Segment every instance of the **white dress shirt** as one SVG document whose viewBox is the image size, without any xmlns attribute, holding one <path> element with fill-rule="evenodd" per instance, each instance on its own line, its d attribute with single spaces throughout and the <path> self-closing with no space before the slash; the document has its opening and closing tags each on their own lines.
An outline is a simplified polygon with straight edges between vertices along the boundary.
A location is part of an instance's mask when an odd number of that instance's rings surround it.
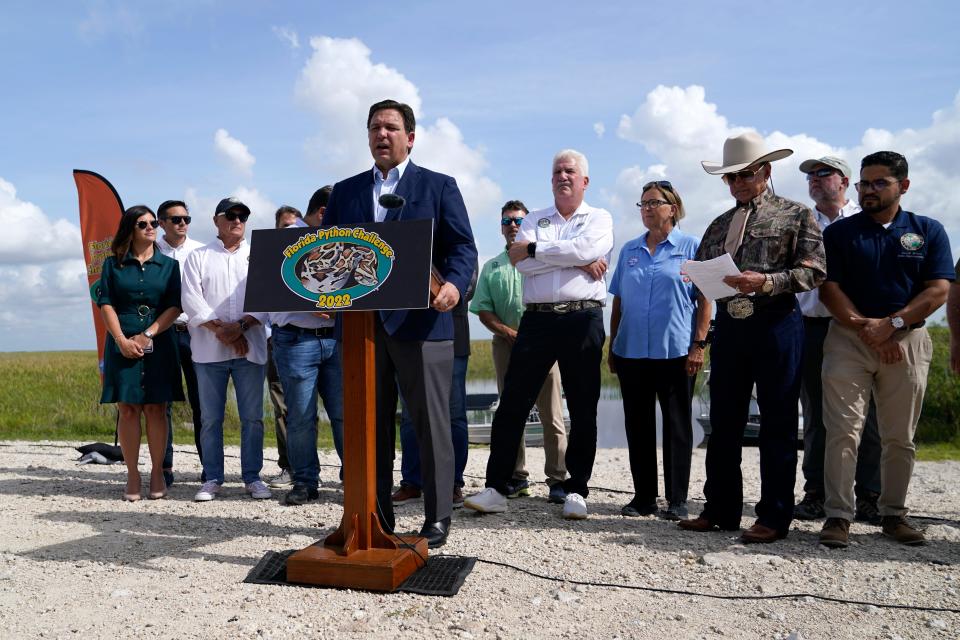
<svg viewBox="0 0 960 640">
<path fill-rule="evenodd" d="M 614 242 L 612 217 L 606 210 L 589 206 L 583 201 L 570 218 L 566 220 L 554 206 L 533 212 L 525 218 L 517 236 L 517 241 L 537 242 L 535 257 L 522 260 L 515 266 L 524 275 L 523 300 L 524 304 L 586 300 L 606 301 L 607 295 L 606 278 L 596 279 L 577 267 L 589 264 L 600 258 L 605 258 L 609 266 Z"/>
<path fill-rule="evenodd" d="M 317 316 L 310 312 L 288 312 L 284 313 L 269 313 L 269 322 L 274 325 L 280 326 L 291 325 L 306 329 L 314 329 L 334 326 L 335 322 L 333 318 L 325 319 Z"/>
<path fill-rule="evenodd" d="M 167 242 L 164 237 L 156 239 L 156 243 L 162 254 L 178 261 L 180 270 L 181 283 L 183 279 L 185 261 L 188 255 L 194 250 L 204 245 L 200 242 L 187 237 L 180 246 L 174 247 Z M 188 315 L 184 312 L 175 320 L 175 324 L 186 324 L 188 320 Z"/>
<path fill-rule="evenodd" d="M 267 319 L 266 314 L 245 314 L 243 310 L 250 251 L 248 244 L 244 239 L 234 252 L 228 251 L 219 238 L 208 244 L 196 249 L 187 257 L 184 267 L 181 299 L 183 310 L 187 313 L 194 362 L 201 363 L 223 362 L 239 357 L 234 349 L 220 342 L 213 331 L 199 325 L 215 319 L 225 322 L 235 322 L 245 315 L 256 317 L 261 323 L 251 327 L 245 333 L 249 348 L 246 358 L 254 364 L 265 364 L 267 359 L 266 336 L 262 322 Z"/>
<path fill-rule="evenodd" d="M 818 318 L 831 317 L 831 314 L 819 299 L 819 287 L 810 291 L 797 293 L 797 297 L 801 311 L 804 316 Z M 837 217 L 833 220 L 821 213 L 818 209 L 814 208 L 813 212 L 821 232 L 833 222 L 855 214 L 861 211 L 860 206 L 852 200 L 848 200 L 846 204 L 841 208 Z"/>
<path fill-rule="evenodd" d="M 376 222 L 383 222 L 387 214 L 388 210 L 379 204 L 379 199 L 382 194 L 393 194 L 405 170 L 409 163 L 409 155 L 405 160 L 388 172 L 386 180 L 381 171 L 375 164 L 373 168 L 374 182 L 372 192 L 374 217 Z"/>
</svg>

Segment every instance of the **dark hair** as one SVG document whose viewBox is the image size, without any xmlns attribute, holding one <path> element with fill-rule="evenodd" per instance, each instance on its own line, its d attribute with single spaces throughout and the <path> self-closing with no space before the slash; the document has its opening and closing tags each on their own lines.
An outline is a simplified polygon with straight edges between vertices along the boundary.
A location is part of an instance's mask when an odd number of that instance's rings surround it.
<svg viewBox="0 0 960 640">
<path fill-rule="evenodd" d="M 518 200 L 508 200 L 503 206 L 501 210 L 501 215 L 509 211 L 514 211 L 521 210 L 526 214 L 530 213 L 527 208 L 522 201 Z"/>
<path fill-rule="evenodd" d="M 414 132 L 416 127 L 414 112 L 410 106 L 391 99 L 387 99 L 376 103 L 371 106 L 368 114 L 367 125 L 368 129 L 372 119 L 377 112 L 388 109 L 398 111 L 401 115 L 403 120 L 405 133 L 409 133 Z"/>
<path fill-rule="evenodd" d="M 182 207 L 189 212 L 189 210 L 185 202 L 178 200 L 167 200 L 160 204 L 157 210 L 157 216 L 160 221 L 166 218 L 166 212 L 173 207 Z"/>
<path fill-rule="evenodd" d="M 156 215 L 150 208 L 145 205 L 136 205 L 127 209 L 121 217 L 118 229 L 113 239 L 111 246 L 111 251 L 116 260 L 118 268 L 122 268 L 122 263 L 123 259 L 129 251 L 132 240 L 133 232 L 138 218 L 146 214 L 151 214 L 156 220 Z"/>
<path fill-rule="evenodd" d="M 312 215 L 322 207 L 324 207 L 328 204 L 333 188 L 331 185 L 325 185 L 314 192 L 309 201 L 306 211 L 308 215 Z"/>
<path fill-rule="evenodd" d="M 302 219 L 303 216 L 299 210 L 291 206 L 283 205 L 278 208 L 275 214 L 275 226 L 279 224 L 280 219 L 284 216 L 289 214 L 293 214 L 297 218 Z"/>
<path fill-rule="evenodd" d="M 861 170 L 868 166 L 881 165 L 889 168 L 892 176 L 898 180 L 905 180 L 908 176 L 908 164 L 906 158 L 901 154 L 891 151 L 880 151 L 868 155 L 863 158 L 861 162 Z"/>
</svg>

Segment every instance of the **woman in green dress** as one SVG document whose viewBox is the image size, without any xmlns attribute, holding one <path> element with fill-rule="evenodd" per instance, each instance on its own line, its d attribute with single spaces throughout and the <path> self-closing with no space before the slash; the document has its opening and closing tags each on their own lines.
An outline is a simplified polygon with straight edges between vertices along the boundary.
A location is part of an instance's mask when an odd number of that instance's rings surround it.
<svg viewBox="0 0 960 640">
<path fill-rule="evenodd" d="M 183 400 L 178 353 L 168 329 L 180 313 L 180 275 L 177 261 L 162 254 L 155 244 L 158 222 L 153 211 L 141 204 L 125 210 L 111 246 L 112 254 L 104 261 L 97 300 L 108 333 L 104 353 L 103 390 L 100 403 L 117 403 L 119 412 L 118 435 L 128 473 L 124 499 L 131 502 L 141 499 L 141 484 L 138 463 L 141 434 L 140 415 L 145 416 L 147 439 L 152 466 L 150 476 L 149 497 L 155 500 L 166 496 L 166 488 L 162 468 L 167 436 L 166 402 Z"/>
</svg>

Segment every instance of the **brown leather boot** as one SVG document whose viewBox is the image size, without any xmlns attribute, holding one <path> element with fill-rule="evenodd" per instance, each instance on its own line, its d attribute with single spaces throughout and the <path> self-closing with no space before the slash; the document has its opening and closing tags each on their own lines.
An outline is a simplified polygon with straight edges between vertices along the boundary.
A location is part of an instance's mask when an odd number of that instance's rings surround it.
<svg viewBox="0 0 960 640">
<path fill-rule="evenodd" d="M 846 548 L 849 543 L 849 534 L 850 522 L 843 518 L 831 517 L 826 520 L 819 535 L 819 542 L 825 546 L 832 548 Z"/>
<path fill-rule="evenodd" d="M 883 516 L 881 525 L 883 533 L 901 543 L 907 545 L 920 545 L 925 543 L 925 538 L 922 532 L 912 527 L 903 516 Z"/>
</svg>

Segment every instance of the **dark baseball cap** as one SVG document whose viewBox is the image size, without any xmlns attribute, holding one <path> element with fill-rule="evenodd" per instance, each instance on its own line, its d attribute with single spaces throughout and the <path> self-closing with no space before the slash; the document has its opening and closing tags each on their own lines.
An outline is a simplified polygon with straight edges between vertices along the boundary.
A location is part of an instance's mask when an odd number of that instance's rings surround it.
<svg viewBox="0 0 960 640">
<path fill-rule="evenodd" d="M 215 211 L 215 215 L 219 215 L 228 211 L 236 209 L 240 209 L 249 215 L 251 212 L 248 206 L 246 205 L 237 198 L 233 197 L 229 197 L 221 200 L 217 206 Z"/>
</svg>

